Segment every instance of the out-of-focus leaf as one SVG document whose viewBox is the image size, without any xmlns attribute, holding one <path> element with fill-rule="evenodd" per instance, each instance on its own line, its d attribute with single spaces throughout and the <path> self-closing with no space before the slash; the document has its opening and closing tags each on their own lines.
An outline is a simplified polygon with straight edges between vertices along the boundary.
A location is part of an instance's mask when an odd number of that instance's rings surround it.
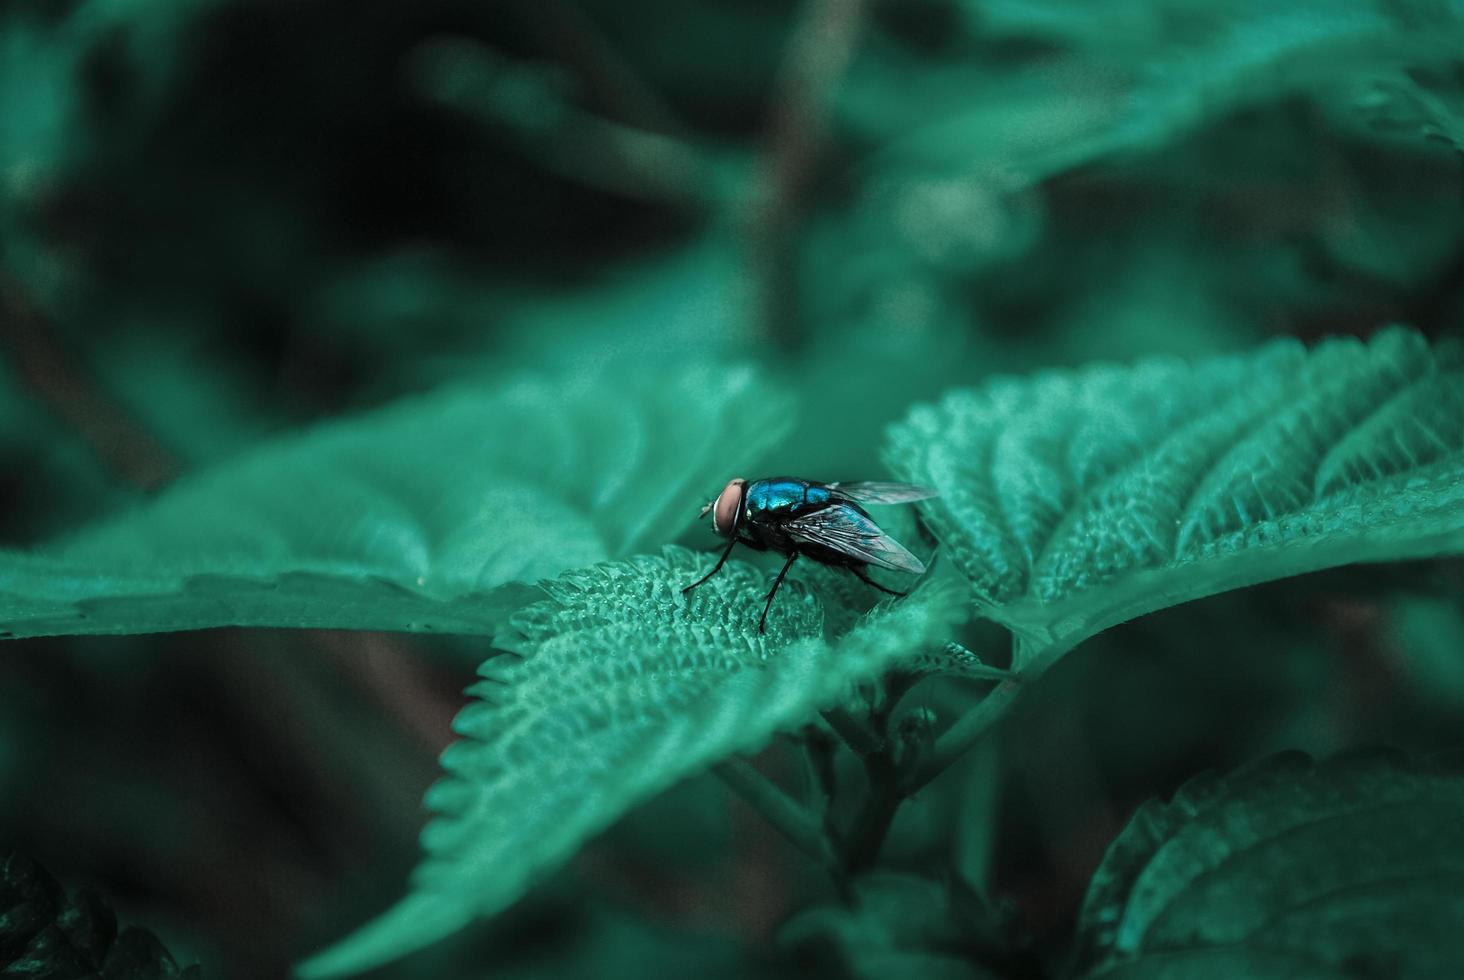
<svg viewBox="0 0 1464 980">
<path fill-rule="evenodd" d="M 27 285 L 32 299 L 47 307 L 64 301 L 75 280 L 67 258 L 52 250 L 36 233 L 34 213 L 39 202 L 58 189 L 95 145 L 97 113 L 88 91 L 88 71 L 105 48 L 127 71 L 124 95 L 111 101 L 108 110 L 121 110 L 134 130 L 143 130 L 141 114 L 155 107 L 185 47 L 177 42 L 182 28 L 217 0 L 165 0 L 143 4 L 133 0 L 85 0 L 48 13 L 19 4 L 0 12 L 0 269 Z"/>
<path fill-rule="evenodd" d="M 964 160 L 973 179 L 990 187 L 1020 189 L 1093 161 L 1153 150 L 1243 107 L 1274 103 L 1298 94 L 1355 104 L 1358 91 L 1375 82 L 1386 88 L 1372 100 L 1392 103 L 1391 92 L 1401 87 L 1411 109 L 1401 114 L 1427 117 L 1436 131 L 1448 131 L 1445 101 L 1409 81 L 1403 71 L 1436 70 L 1455 64 L 1464 18 L 1455 3 L 1421 0 L 1313 0 L 1289 5 L 1257 0 L 1153 0 L 1105 4 L 1100 16 L 1086 0 L 968 2 L 969 45 L 981 45 L 966 59 L 938 69 L 916 59 L 892 81 L 890 65 L 903 67 L 893 52 L 869 60 L 851 81 L 850 112 L 859 129 L 897 131 L 899 151 L 924 160 Z M 1027 59 L 1021 72 L 989 70 L 983 64 L 1023 43 L 1038 46 L 1044 57 Z M 920 86 L 918 98 L 896 97 L 911 84 Z"/>
<path fill-rule="evenodd" d="M 988 980 L 998 975 L 980 965 L 981 946 L 971 920 L 982 908 L 971 895 L 952 896 L 952 889 L 938 882 L 902 874 L 880 873 L 863 878 L 854 885 L 855 896 L 852 908 L 843 904 L 816 907 L 802 912 L 786 924 L 779 934 L 779 942 L 822 966 L 837 965 L 839 975 L 864 980 L 900 980 L 922 978 L 937 980 Z"/>
<path fill-rule="evenodd" d="M 649 920 L 636 909 L 606 906 L 594 900 L 585 911 L 574 932 L 557 941 L 534 944 L 533 955 L 507 958 L 508 962 L 491 961 L 494 980 L 560 980 L 567 977 L 586 980 L 617 980 L 629 977 L 660 977 L 695 976 L 703 980 L 745 980 L 749 977 L 784 977 L 772 963 L 764 962 L 729 935 L 711 935 L 671 928 Z M 400 977 L 436 974 L 400 971 Z"/>
<path fill-rule="evenodd" d="M 577 269 L 572 282 L 542 282 L 464 262 L 447 252 L 411 248 L 348 270 L 315 294 L 304 312 L 313 329 L 337 342 L 393 362 L 399 372 L 419 384 L 460 378 L 484 365 L 578 366 L 598 358 L 641 356 L 661 364 L 667 376 L 681 369 L 686 360 L 715 361 L 738 357 L 752 333 L 739 243 L 727 234 L 713 233 L 663 252 L 629 255 L 588 273 Z"/>
<path fill-rule="evenodd" d="M 820 603 L 797 584 L 785 585 L 769 617 L 766 635 L 756 633 L 767 578 L 750 566 L 734 561 L 688 597 L 680 589 L 703 574 L 711 558 L 671 546 L 660 558 L 641 557 L 574 572 L 545 586 L 551 597 L 513 616 L 513 634 L 496 642 L 522 659 L 490 659 L 472 693 L 480 698 L 461 713 L 453 727 L 466 738 L 443 755 L 450 776 L 429 792 L 428 804 L 442 815 L 423 833 L 427 857 L 406 900 L 301 968 L 306 976 L 330 976 L 361 970 L 427 945 L 515 901 L 529 884 L 638 802 L 734 752 L 757 750 L 777 731 L 796 726 L 898 660 L 949 634 L 957 606 L 952 589 L 930 589 L 880 610 L 836 642 L 824 642 Z"/>
<path fill-rule="evenodd" d="M 0 973 L 8 977 L 66 978 L 98 977 L 107 980 L 199 980 L 203 974 L 196 965 L 181 970 L 157 938 L 146 930 L 131 925 L 119 933 L 114 913 L 96 893 L 84 889 L 68 898 L 58 882 L 32 860 L 11 853 L 0 866 Z"/>
<path fill-rule="evenodd" d="M 1390 601 L 1385 608 L 1386 623 L 1394 664 L 1406 677 L 1411 688 L 1424 702 L 1454 713 L 1464 707 L 1464 609 L 1456 597 L 1446 598 L 1417 595 L 1404 595 Z"/>
<path fill-rule="evenodd" d="M 1299 755 L 1281 756 L 1224 777 L 1203 777 L 1184 786 L 1169 803 L 1152 802 L 1142 807 L 1112 845 L 1093 879 L 1080 916 L 1076 976 L 1130 978 L 1313 977 L 1385 976 L 1399 978 L 1449 977 L 1464 971 L 1464 946 L 1457 925 L 1464 910 L 1464 839 L 1456 832 L 1464 813 L 1464 783 L 1457 766 L 1378 754 L 1353 756 L 1318 765 Z"/>
<path fill-rule="evenodd" d="M 502 586 L 542 578 L 668 537 L 691 520 L 704 496 L 786 430 L 789 402 L 746 368 L 706 367 L 668 375 L 626 368 L 589 374 L 522 377 L 490 386 L 456 387 L 286 439 L 171 488 L 150 506 L 35 552 L 0 552 L 0 630 L 14 636 L 162 631 L 227 625 L 314 626 L 489 633 L 522 598 Z"/>
<path fill-rule="evenodd" d="M 1458 33 L 1464 22 L 1456 5 L 1425 0 L 1312 0 L 1283 6 L 1260 0 L 1223 0 L 1217 3 L 1189 0 L 1120 4 L 1096 18 L 1087 3 L 982 3 L 986 29 L 994 35 L 1062 43 L 1116 72 L 1133 72 L 1134 83 L 1121 122 L 1091 142 L 1092 155 L 1152 147 L 1199 123 L 1241 106 L 1301 92 L 1349 91 L 1364 77 L 1391 78 L 1400 66 L 1440 64 L 1456 57 Z"/>
<path fill-rule="evenodd" d="M 79 107 L 68 76 L 75 68 L 69 57 L 57 58 L 58 53 L 46 30 L 28 18 L 9 16 L 0 21 L 0 201 L 28 190 L 29 182 L 44 175 L 65 153 L 60 139 L 66 134 Z M 57 72 L 58 60 L 65 71 Z"/>
<path fill-rule="evenodd" d="M 1432 351 L 1418 335 L 1393 328 L 1364 343 L 1334 339 L 1309 350 L 1294 342 L 1276 342 L 1251 353 L 1194 364 L 1161 360 L 995 381 L 981 389 L 951 392 L 938 406 L 919 408 L 892 431 L 887 458 L 900 477 L 939 489 L 941 496 L 921 506 L 952 558 L 974 583 L 982 611 L 1019 634 L 1018 667 L 1040 670 L 1085 636 L 1156 609 L 1249 584 L 1353 562 L 1440 555 L 1464 548 L 1464 351 L 1452 344 Z"/>
<path fill-rule="evenodd" d="M 1464 66 L 1464 54 L 1446 69 L 1400 72 L 1395 76 L 1372 80 L 1356 97 L 1351 108 L 1361 113 L 1364 123 L 1379 132 L 1440 141 L 1464 153 L 1464 78 L 1460 75 Z"/>
</svg>

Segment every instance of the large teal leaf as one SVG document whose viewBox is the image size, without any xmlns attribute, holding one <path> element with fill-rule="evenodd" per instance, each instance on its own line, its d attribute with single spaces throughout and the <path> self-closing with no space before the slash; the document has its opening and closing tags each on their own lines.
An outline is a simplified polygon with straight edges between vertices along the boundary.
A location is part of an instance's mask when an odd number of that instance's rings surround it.
<svg viewBox="0 0 1464 980">
<path fill-rule="evenodd" d="M 1109 978 L 1334 978 L 1364 976 L 1419 977 L 1464 976 L 1464 941 L 1457 926 L 1464 913 L 1464 838 L 1457 831 L 1464 814 L 1464 780 L 1457 766 L 1377 754 L 1345 758 L 1317 766 L 1298 755 L 1279 757 L 1223 778 L 1202 778 L 1181 789 L 1170 803 L 1146 803 L 1110 847 L 1091 884 L 1080 918 L 1077 975 Z"/>
<path fill-rule="evenodd" d="M 1147 612 L 1229 589 L 1352 562 L 1432 556 L 1464 549 L 1464 353 L 1454 344 L 1432 351 L 1418 335 L 1392 328 L 1367 343 L 1334 339 L 1309 350 L 1295 341 L 1276 342 L 1250 353 L 1193 364 L 1167 359 L 994 381 L 980 389 L 952 392 L 936 406 L 919 408 L 893 429 L 887 458 L 901 477 L 937 488 L 942 495 L 922 507 L 952 558 L 974 583 L 983 612 L 1014 630 L 1021 640 L 1020 666 L 1038 670 L 1087 635 Z"/>
<path fill-rule="evenodd" d="M 709 367 L 676 374 L 619 369 L 591 375 L 519 377 L 492 385 L 460 386 L 317 428 L 180 483 L 147 507 L 32 553 L 0 552 L 0 629 L 9 635 L 140 632 L 231 625 L 364 628 L 489 633 L 524 596 L 508 584 L 529 582 L 668 538 L 692 521 L 705 496 L 787 430 L 789 402 L 746 369 Z"/>
<path fill-rule="evenodd" d="M 680 590 L 706 570 L 711 558 L 671 546 L 661 557 L 640 557 L 577 571 L 545 586 L 551 597 L 514 615 L 512 633 L 496 642 L 517 655 L 487 661 L 472 692 L 478 699 L 460 714 L 454 727 L 464 738 L 442 758 L 451 776 L 430 791 L 427 803 L 440 814 L 422 836 L 427 855 L 407 899 L 301 969 L 309 977 L 358 971 L 419 948 L 513 902 L 531 882 L 637 803 L 734 752 L 757 750 L 778 730 L 796 726 L 845 694 L 853 682 L 877 676 L 888 665 L 948 636 L 958 606 L 953 590 L 935 587 L 877 611 L 835 643 L 824 641 L 821 604 L 799 583 L 785 585 L 771 611 L 766 636 L 756 633 L 767 577 L 735 560 L 688 598 Z"/>
</svg>

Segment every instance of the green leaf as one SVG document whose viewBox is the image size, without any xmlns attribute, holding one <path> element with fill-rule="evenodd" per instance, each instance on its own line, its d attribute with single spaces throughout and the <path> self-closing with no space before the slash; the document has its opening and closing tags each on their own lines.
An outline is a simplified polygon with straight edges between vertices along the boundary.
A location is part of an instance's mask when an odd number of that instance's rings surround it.
<svg viewBox="0 0 1464 980">
<path fill-rule="evenodd" d="M 629 902 L 611 904 L 591 894 L 555 921 L 552 942 L 526 938 L 511 922 L 497 922 L 495 934 L 508 940 L 491 945 L 480 938 L 457 949 L 449 945 L 437 961 L 413 965 L 416 969 L 386 972 L 384 977 L 424 977 L 438 980 L 482 978 L 496 980 L 562 980 L 568 978 L 696 977 L 700 980 L 738 980 L 768 976 L 766 963 L 756 950 L 745 948 L 735 936 L 710 924 L 663 923 Z M 785 974 L 773 973 L 769 980 L 780 980 Z"/>
<path fill-rule="evenodd" d="M 588 376 L 523 376 L 493 385 L 455 387 L 293 436 L 174 486 L 148 507 L 33 553 L 0 552 L 0 631 L 13 636 L 141 632 L 235 625 L 413 630 L 489 634 L 524 600 L 526 583 L 665 539 L 695 519 L 695 508 L 733 472 L 787 431 L 789 402 L 745 368 L 709 367 L 683 371 L 615 370 Z"/>
<path fill-rule="evenodd" d="M 1038 672 L 1086 636 L 1144 613 L 1224 590 L 1352 562 L 1424 557 L 1464 550 L 1464 355 L 1455 344 L 1433 350 L 1415 333 L 1390 328 L 1368 342 L 1329 340 L 1309 350 L 1293 340 L 1273 343 L 1253 352 L 1189 365 L 1171 358 L 993 381 L 981 389 L 951 392 L 938 406 L 918 408 L 892 431 L 887 459 L 900 476 L 941 491 L 923 510 L 953 560 L 975 584 L 981 610 L 1019 635 L 1018 667 Z"/>
<path fill-rule="evenodd" d="M 637 803 L 732 753 L 757 750 L 780 730 L 797 726 L 900 658 L 948 635 L 959 604 L 952 589 L 930 589 L 879 610 L 839 641 L 824 642 L 821 604 L 798 582 L 785 584 L 769 616 L 766 636 L 756 633 L 768 576 L 736 560 L 688 597 L 680 589 L 703 574 L 712 558 L 669 546 L 661 557 L 640 557 L 573 572 L 545 586 L 551 597 L 513 616 L 513 634 L 496 642 L 518 655 L 488 660 L 454 729 L 465 738 L 442 757 L 450 776 L 431 790 L 427 802 L 440 815 L 422 835 L 427 855 L 408 898 L 338 945 L 302 966 L 303 975 L 318 977 L 361 970 L 417 949 L 513 902 L 536 879 Z"/>
<path fill-rule="evenodd" d="M 1277 4 L 1261 0 L 1169 0 L 1121 5 L 1114 16 L 1093 17 L 1090 5 L 1072 0 L 1038 2 L 1000 0 L 979 5 L 984 28 L 991 34 L 1065 46 L 1076 56 L 1092 62 L 1081 67 L 1093 86 L 1110 88 L 1112 76 L 1130 79 L 1122 110 L 1107 129 L 1054 151 L 1054 161 L 1068 167 L 1117 153 L 1152 149 L 1240 107 L 1277 101 L 1300 92 L 1324 98 L 1340 94 L 1351 97 L 1365 81 L 1395 78 L 1402 67 L 1447 66 L 1455 61 L 1461 20 L 1455 4 L 1430 0 L 1310 0 L 1297 4 Z"/>
<path fill-rule="evenodd" d="M 1455 72 L 1444 70 L 1432 71 L 1415 70 L 1407 72 L 1399 72 L 1393 77 L 1375 80 L 1360 93 L 1354 104 L 1365 124 L 1378 131 L 1432 140 L 1448 144 L 1458 151 L 1464 151 L 1464 86 Z"/>
<path fill-rule="evenodd" d="M 203 976 L 197 965 L 181 970 L 157 938 L 146 930 L 131 925 L 119 933 L 114 913 L 95 892 L 84 888 L 68 898 L 59 883 L 33 860 L 11 853 L 0 865 L 0 973 L 8 977 L 104 977 L 108 980 L 197 980 Z"/>
<path fill-rule="evenodd" d="M 980 965 L 984 954 L 990 954 L 980 927 L 982 918 L 990 915 L 973 896 L 943 883 L 903 874 L 883 872 L 866 876 L 853 883 L 854 902 L 816 906 L 798 913 L 779 931 L 779 943 L 800 953 L 803 961 L 811 959 L 821 967 L 817 975 L 844 976 L 861 980 L 993 980 L 998 975 Z"/>
<path fill-rule="evenodd" d="M 49 309 L 73 301 L 81 288 L 76 261 L 46 235 L 38 233 L 45 202 L 99 154 L 118 153 L 120 140 L 97 146 L 108 124 L 138 133 L 153 124 L 188 49 L 181 39 L 213 0 L 138 2 L 131 0 L 87 0 L 54 9 L 42 4 L 12 4 L 0 9 L 0 269 L 27 287 L 28 297 Z M 112 57 L 129 78 L 126 87 L 118 86 L 104 109 L 91 100 L 86 73 L 101 57 Z"/>
<path fill-rule="evenodd" d="M 1301 755 L 1281 756 L 1223 778 L 1207 777 L 1183 787 L 1169 803 L 1146 803 L 1111 846 L 1092 882 L 1080 916 L 1076 976 L 1137 978 L 1326 977 L 1385 976 L 1394 978 L 1456 976 L 1464 972 L 1464 945 L 1457 927 L 1464 910 L 1464 839 L 1457 831 L 1464 814 L 1464 778 L 1455 762 L 1409 760 L 1378 752 L 1314 764 Z"/>
<path fill-rule="evenodd" d="M 1421 705 L 1440 711 L 1451 726 L 1464 706 L 1464 603 L 1457 594 L 1443 597 L 1405 593 L 1391 599 L 1383 607 L 1383 628 L 1389 667 Z"/>
</svg>

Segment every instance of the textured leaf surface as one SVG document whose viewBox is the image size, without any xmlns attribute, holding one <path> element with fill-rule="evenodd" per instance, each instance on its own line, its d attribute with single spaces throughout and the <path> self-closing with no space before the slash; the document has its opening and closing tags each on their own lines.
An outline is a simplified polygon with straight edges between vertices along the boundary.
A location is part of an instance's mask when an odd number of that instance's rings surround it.
<svg viewBox="0 0 1464 980">
<path fill-rule="evenodd" d="M 1433 351 L 1415 334 L 1393 328 L 1365 343 L 1334 339 L 1309 350 L 1296 342 L 1277 342 L 1254 352 L 1195 364 L 1161 360 L 994 381 L 981 389 L 956 391 L 935 406 L 919 408 L 893 430 L 888 460 L 902 477 L 938 488 L 942 497 L 921 506 L 954 560 L 974 583 L 983 609 L 1023 638 L 1023 666 L 1039 668 L 1088 634 L 1150 611 L 1219 591 L 1346 563 L 1435 555 L 1464 549 L 1464 357 L 1454 344 Z"/>
<path fill-rule="evenodd" d="M 747 370 L 707 368 L 668 375 L 619 371 L 595 377 L 539 377 L 447 390 L 289 438 L 172 488 L 146 508 L 33 553 L 0 552 L 0 630 L 12 636 L 141 632 L 230 625 L 305 626 L 491 633 L 523 595 L 503 588 L 632 551 L 644 541 L 670 536 L 689 522 L 706 493 L 786 430 L 789 404 Z"/>
<path fill-rule="evenodd" d="M 197 965 L 181 970 L 161 943 L 148 931 L 131 925 L 120 932 L 113 912 L 96 893 L 85 889 L 68 898 L 60 884 L 35 862 L 12 853 L 0 865 L 0 974 L 7 977 L 104 978 L 108 980 L 198 980 L 203 976 Z"/>
<path fill-rule="evenodd" d="M 1223 778 L 1204 778 L 1181 789 L 1170 803 L 1146 803 L 1111 846 L 1092 882 L 1080 917 L 1079 974 L 1098 977 L 1342 977 L 1346 976 L 1435 977 L 1464 974 L 1464 947 L 1457 926 L 1464 911 L 1464 839 L 1457 831 L 1464 814 L 1464 781 L 1457 764 L 1414 761 L 1375 753 L 1315 765 L 1301 755 L 1282 756 Z"/>
<path fill-rule="evenodd" d="M 513 902 L 536 876 L 557 864 L 633 805 L 731 753 L 758 749 L 779 729 L 795 726 L 892 662 L 946 636 L 959 603 L 951 590 L 929 589 L 877 612 L 835 643 L 824 642 L 821 605 L 800 583 L 784 584 L 762 637 L 755 631 L 769 577 L 735 560 L 688 598 L 679 589 L 704 573 L 713 558 L 672 547 L 660 557 L 641 557 L 576 571 L 546 586 L 551 598 L 513 616 L 513 634 L 496 641 L 517 656 L 490 660 L 472 692 L 479 699 L 459 714 L 454 729 L 465 738 L 442 758 L 450 776 L 431 790 L 427 803 L 440 814 L 422 835 L 427 857 L 406 900 L 303 968 L 305 975 L 322 976 L 360 970 L 428 944 Z"/>
</svg>

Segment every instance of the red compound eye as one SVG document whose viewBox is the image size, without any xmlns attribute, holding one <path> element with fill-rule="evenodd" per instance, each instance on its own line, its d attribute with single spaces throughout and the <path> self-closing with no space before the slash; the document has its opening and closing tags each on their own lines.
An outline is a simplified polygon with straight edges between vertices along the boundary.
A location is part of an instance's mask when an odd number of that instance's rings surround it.
<svg viewBox="0 0 1464 980">
<path fill-rule="evenodd" d="M 726 485 L 714 504 L 713 513 L 714 528 L 720 534 L 727 536 L 731 534 L 735 523 L 742 496 L 742 487 L 748 482 L 743 478 L 734 478 Z"/>
</svg>

